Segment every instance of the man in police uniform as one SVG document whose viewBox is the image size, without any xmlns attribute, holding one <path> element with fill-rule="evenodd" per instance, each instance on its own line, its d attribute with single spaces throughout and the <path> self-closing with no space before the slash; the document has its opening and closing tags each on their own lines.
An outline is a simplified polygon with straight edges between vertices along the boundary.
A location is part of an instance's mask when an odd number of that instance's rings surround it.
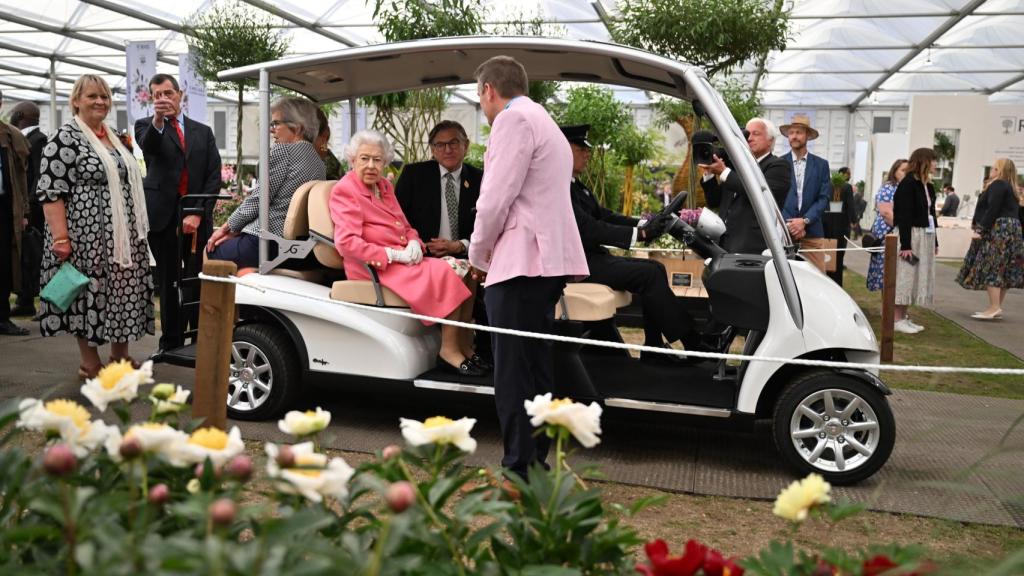
<svg viewBox="0 0 1024 576">
<path fill-rule="evenodd" d="M 616 290 L 625 290 L 641 297 L 644 318 L 645 346 L 663 347 L 665 342 L 681 341 L 687 350 L 705 350 L 693 325 L 693 320 L 676 298 L 669 285 L 666 270 L 659 261 L 611 255 L 605 246 L 628 249 L 640 242 L 651 242 L 663 233 L 671 222 L 671 215 L 660 215 L 647 222 L 612 211 L 600 205 L 594 195 L 578 178 L 589 162 L 591 146 L 586 137 L 590 125 L 574 125 L 561 128 L 570 144 L 573 156 L 573 180 L 570 188 L 574 213 L 590 272 L 587 281 L 606 285 Z M 641 360 L 659 362 L 677 362 L 676 358 L 662 354 L 641 355 Z"/>
</svg>

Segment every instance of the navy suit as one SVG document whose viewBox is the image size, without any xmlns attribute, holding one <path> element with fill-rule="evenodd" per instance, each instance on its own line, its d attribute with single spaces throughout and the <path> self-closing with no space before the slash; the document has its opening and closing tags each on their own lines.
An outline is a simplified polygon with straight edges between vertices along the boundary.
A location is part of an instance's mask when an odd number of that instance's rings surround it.
<svg viewBox="0 0 1024 576">
<path fill-rule="evenodd" d="M 788 220 L 794 218 L 805 218 L 809 221 L 805 228 L 807 238 L 824 238 L 824 230 L 822 217 L 827 209 L 832 190 L 829 165 L 827 160 L 815 155 L 807 153 L 803 187 L 803 200 L 798 209 L 797 183 L 794 170 L 788 194 L 782 209 L 783 217 Z M 793 166 L 793 155 L 791 151 L 781 158 Z"/>
</svg>

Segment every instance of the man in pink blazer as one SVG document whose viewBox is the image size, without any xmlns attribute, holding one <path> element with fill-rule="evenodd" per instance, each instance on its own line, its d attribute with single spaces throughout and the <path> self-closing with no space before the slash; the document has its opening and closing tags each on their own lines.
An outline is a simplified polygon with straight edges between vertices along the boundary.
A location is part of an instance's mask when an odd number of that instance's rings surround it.
<svg viewBox="0 0 1024 576">
<path fill-rule="evenodd" d="M 589 272 L 571 204 L 572 156 L 567 140 L 543 107 L 527 98 L 527 75 L 522 65 L 510 57 L 498 56 L 483 63 L 475 72 L 480 102 L 491 128 L 473 235 L 470 240 L 469 257 L 479 276 L 487 275 L 485 301 L 492 326 L 535 332 L 551 332 L 555 307 L 567 280 L 585 277 Z M 553 358 L 548 341 L 493 334 L 495 400 L 504 443 L 503 466 L 525 478 L 530 464 L 545 461 L 549 442 L 543 433 L 535 438 L 523 401 L 553 390 Z"/>
</svg>

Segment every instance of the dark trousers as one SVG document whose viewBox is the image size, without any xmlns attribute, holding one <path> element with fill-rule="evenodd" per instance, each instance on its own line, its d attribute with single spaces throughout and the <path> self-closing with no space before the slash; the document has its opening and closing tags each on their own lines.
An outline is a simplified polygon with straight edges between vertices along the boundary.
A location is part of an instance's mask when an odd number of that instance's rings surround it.
<svg viewBox="0 0 1024 576">
<path fill-rule="evenodd" d="M 494 376 L 495 401 L 504 444 L 503 466 L 525 478 L 529 466 L 535 462 L 544 463 L 551 442 L 545 434 L 534 436 L 534 430 L 525 411 L 524 401 L 553 390 L 553 360 L 551 342 L 543 340 L 496 334 L 492 334 L 492 345 L 495 363 Z M 534 332 L 551 333 L 554 319 L 554 309 L 566 282 L 565 277 L 516 277 L 487 287 L 485 297 L 489 319 L 491 326 Z"/>
<path fill-rule="evenodd" d="M 823 218 L 825 237 L 829 238 L 833 238 L 837 240 L 837 248 L 841 250 L 835 253 L 836 268 L 834 272 L 828 272 L 827 275 L 835 281 L 839 286 L 843 286 L 843 278 L 845 251 L 840 251 L 847 247 L 847 242 L 846 237 L 850 232 L 850 225 L 846 218 L 846 213 L 827 212 Z"/>
<path fill-rule="evenodd" d="M 178 226 L 170 225 L 161 231 L 151 231 L 148 237 L 150 248 L 156 261 L 155 282 L 160 301 L 161 334 L 158 347 L 165 350 L 176 348 L 184 344 L 184 333 L 188 330 L 198 328 L 198 306 L 183 307 L 182 302 L 195 302 L 199 296 L 199 286 L 195 282 L 179 284 L 181 278 L 194 277 L 201 268 L 202 253 L 211 228 L 205 217 L 196 242 L 196 252 L 192 254 L 192 235 L 180 235 Z"/>
<path fill-rule="evenodd" d="M 641 299 L 644 320 L 645 344 L 651 346 L 662 346 L 662 334 L 668 342 L 682 341 L 688 349 L 696 344 L 696 336 L 693 330 L 693 320 L 677 299 L 669 286 L 666 269 L 659 261 L 622 257 L 599 253 L 586 255 L 591 275 L 587 278 L 587 282 L 599 283 L 617 290 L 623 290 L 638 295 Z"/>
<path fill-rule="evenodd" d="M 31 223 L 28 228 L 22 235 L 21 274 L 21 285 L 18 290 L 16 303 L 18 307 L 35 309 L 35 297 L 39 296 L 41 267 L 43 244 L 43 235 L 42 228 L 33 227 Z"/>
<path fill-rule="evenodd" d="M 13 286 L 13 273 L 14 229 L 12 199 L 12 194 L 8 191 L 0 196 L 0 323 L 4 323 L 10 320 L 10 297 Z"/>
<path fill-rule="evenodd" d="M 241 232 L 238 236 L 226 240 L 216 247 L 209 255 L 210 260 L 221 260 L 234 262 L 239 268 L 254 267 L 259 267 L 259 240 L 257 236 Z M 268 247 L 273 248 L 275 244 L 271 242 Z M 268 259 L 275 257 L 268 254 Z"/>
</svg>

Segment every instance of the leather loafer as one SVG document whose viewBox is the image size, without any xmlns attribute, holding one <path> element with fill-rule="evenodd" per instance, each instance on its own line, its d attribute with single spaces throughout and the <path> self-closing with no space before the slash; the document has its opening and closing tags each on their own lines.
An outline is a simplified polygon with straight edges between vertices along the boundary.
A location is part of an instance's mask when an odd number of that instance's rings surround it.
<svg viewBox="0 0 1024 576">
<path fill-rule="evenodd" d="M 487 372 L 492 372 L 494 367 L 493 363 L 486 360 L 477 354 L 473 354 L 473 355 L 468 361 L 479 368 Z"/>
<path fill-rule="evenodd" d="M 475 365 L 469 360 L 465 360 L 457 367 L 451 364 L 439 356 L 438 359 L 438 365 L 450 372 L 466 377 L 481 377 L 487 374 L 483 369 Z"/>
<path fill-rule="evenodd" d="M 29 331 L 16 325 L 13 322 L 8 321 L 0 323 L 0 335 L 17 336 L 25 336 L 29 335 Z"/>
</svg>

